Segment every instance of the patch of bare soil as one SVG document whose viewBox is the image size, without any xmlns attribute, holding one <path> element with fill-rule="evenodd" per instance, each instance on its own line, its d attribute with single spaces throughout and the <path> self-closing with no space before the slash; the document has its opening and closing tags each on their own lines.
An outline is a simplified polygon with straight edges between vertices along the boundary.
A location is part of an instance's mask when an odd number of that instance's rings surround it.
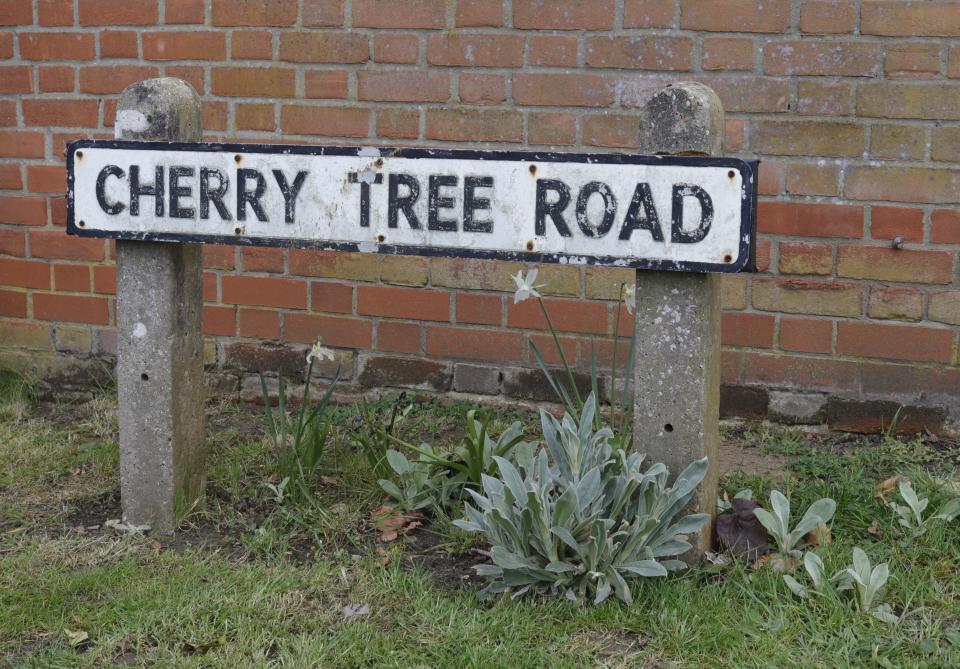
<svg viewBox="0 0 960 669">
<path fill-rule="evenodd" d="M 409 566 L 418 566 L 428 572 L 438 586 L 450 590 L 459 590 L 472 589 L 481 585 L 483 581 L 476 576 L 472 566 L 481 562 L 487 561 L 484 555 L 475 550 L 460 554 L 452 554 L 442 547 L 440 536 L 426 527 L 406 538 L 404 558 Z"/>
<path fill-rule="evenodd" d="M 721 473 L 730 472 L 765 475 L 779 477 L 784 474 L 787 462 L 786 458 L 773 455 L 765 454 L 756 446 L 748 446 L 736 441 L 725 441 L 720 444 L 719 455 L 719 469 Z"/>
</svg>

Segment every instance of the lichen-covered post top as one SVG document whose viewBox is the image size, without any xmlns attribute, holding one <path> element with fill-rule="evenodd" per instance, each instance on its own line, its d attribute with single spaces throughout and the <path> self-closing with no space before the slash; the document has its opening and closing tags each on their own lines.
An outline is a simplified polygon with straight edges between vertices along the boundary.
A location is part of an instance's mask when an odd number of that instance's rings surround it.
<svg viewBox="0 0 960 669">
<path fill-rule="evenodd" d="M 202 136 L 201 98 L 190 84 L 178 78 L 163 77 L 141 81 L 129 86 L 122 92 L 118 102 L 115 130 L 115 139 L 153 141 L 200 141 Z"/>
<path fill-rule="evenodd" d="M 682 82 L 668 86 L 651 97 L 641 110 L 639 149 L 641 153 L 671 155 L 720 155 L 725 129 L 724 111 L 720 99 L 710 87 L 696 82 Z"/>
</svg>

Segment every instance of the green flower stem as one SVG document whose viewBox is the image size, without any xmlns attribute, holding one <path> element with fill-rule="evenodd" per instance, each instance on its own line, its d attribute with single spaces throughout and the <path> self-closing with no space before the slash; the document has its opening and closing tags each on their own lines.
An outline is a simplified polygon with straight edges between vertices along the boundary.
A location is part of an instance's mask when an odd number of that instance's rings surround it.
<svg viewBox="0 0 960 669">
<path fill-rule="evenodd" d="M 578 410 L 583 408 L 583 402 L 575 382 L 572 370 L 567 360 L 558 338 L 557 333 L 541 296 L 538 295 L 537 299 L 547 322 L 552 337 L 559 354 L 567 375 L 569 383 L 577 402 Z"/>
</svg>

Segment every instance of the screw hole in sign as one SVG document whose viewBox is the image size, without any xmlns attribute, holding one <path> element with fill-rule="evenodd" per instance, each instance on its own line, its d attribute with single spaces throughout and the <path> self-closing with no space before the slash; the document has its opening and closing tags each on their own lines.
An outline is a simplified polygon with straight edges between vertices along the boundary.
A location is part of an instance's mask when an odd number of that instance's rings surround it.
<svg viewBox="0 0 960 669">
<path fill-rule="evenodd" d="M 142 373 L 141 376 L 141 380 L 144 381 L 148 381 L 149 379 L 149 377 L 147 373 Z"/>
<path fill-rule="evenodd" d="M 664 425 L 664 430 L 669 433 L 673 431 L 674 429 L 672 424 L 668 423 Z"/>
</svg>

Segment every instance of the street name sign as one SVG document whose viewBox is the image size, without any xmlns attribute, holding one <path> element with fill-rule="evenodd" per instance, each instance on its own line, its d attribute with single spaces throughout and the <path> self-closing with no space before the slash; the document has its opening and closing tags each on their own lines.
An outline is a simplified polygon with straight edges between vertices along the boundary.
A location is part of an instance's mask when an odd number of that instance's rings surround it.
<svg viewBox="0 0 960 669">
<path fill-rule="evenodd" d="M 428 255 L 629 267 L 690 272 L 734 272 L 754 270 L 757 163 L 731 158 L 414 149 L 80 140 L 68 146 L 68 234 L 134 240 L 301 247 L 392 254 Z"/>
</svg>

